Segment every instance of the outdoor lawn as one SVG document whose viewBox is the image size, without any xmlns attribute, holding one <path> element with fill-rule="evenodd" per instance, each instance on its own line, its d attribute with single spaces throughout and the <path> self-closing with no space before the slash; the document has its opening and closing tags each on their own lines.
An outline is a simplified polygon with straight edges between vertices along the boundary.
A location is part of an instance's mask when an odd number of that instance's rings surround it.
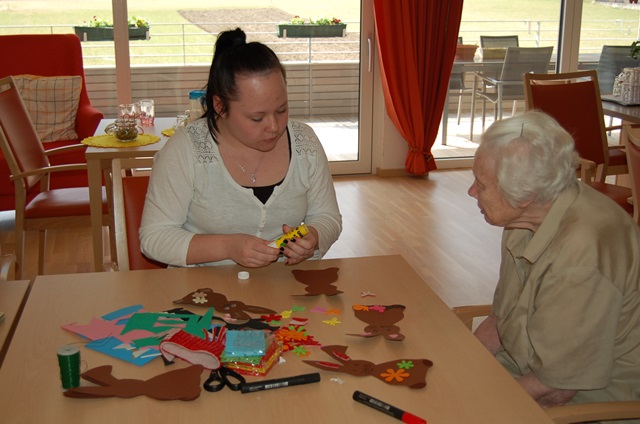
<svg viewBox="0 0 640 424">
<path fill-rule="evenodd" d="M 275 32 L 274 20 L 285 21 L 296 15 L 306 18 L 335 17 L 348 24 L 347 33 L 352 33 L 357 45 L 360 15 L 360 0 L 192 0 L 182 3 L 176 9 L 176 2 L 169 0 L 129 0 L 128 15 L 145 17 L 152 25 L 151 40 L 131 42 L 132 64 L 148 64 L 167 63 L 167 58 L 184 56 L 184 45 L 188 46 L 191 59 L 203 64 L 210 60 L 211 46 L 220 27 L 201 25 L 216 17 L 215 22 L 230 20 L 247 26 L 254 22 L 270 22 L 267 26 L 259 27 L 256 32 Z M 557 47 L 560 0 L 530 0 L 526 2 L 515 2 L 507 0 L 465 0 L 460 32 L 465 44 L 479 44 L 479 34 L 503 35 L 517 34 L 523 47 L 552 45 Z M 0 34 L 23 33 L 73 32 L 72 27 L 97 17 L 111 20 L 111 0 L 0 0 Z M 629 44 L 638 39 L 639 6 L 626 3 L 613 4 L 590 0 L 584 0 L 580 52 L 598 54 L 603 44 Z M 89 51 L 85 50 L 85 65 L 113 65 L 113 60 L 103 58 L 113 54 L 113 46 L 98 44 Z M 35 32 L 34 25 L 44 25 Z M 254 39 L 262 41 L 257 34 Z"/>
</svg>

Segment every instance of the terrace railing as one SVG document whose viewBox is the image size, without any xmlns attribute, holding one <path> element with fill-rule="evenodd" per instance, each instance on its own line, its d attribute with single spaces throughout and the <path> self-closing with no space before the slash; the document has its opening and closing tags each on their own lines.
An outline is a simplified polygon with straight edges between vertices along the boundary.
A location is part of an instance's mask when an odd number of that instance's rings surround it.
<svg viewBox="0 0 640 424">
<path fill-rule="evenodd" d="M 218 32 L 231 28 L 240 27 L 246 30 L 249 39 L 265 42 L 276 51 L 284 62 L 318 62 L 359 61 L 360 22 L 347 22 L 347 36 L 339 38 L 277 38 L 277 22 L 187 22 L 183 23 L 151 23 L 150 40 L 130 41 L 131 65 L 157 64 L 176 65 L 201 65 L 210 63 L 214 43 Z M 529 47 L 554 45 L 557 51 L 558 25 L 557 20 L 484 21 L 483 20 L 462 21 L 460 31 L 465 44 L 479 44 L 479 35 L 484 34 L 518 34 L 522 46 Z M 580 55 L 598 55 L 603 44 L 628 45 L 640 37 L 638 19 L 582 21 Z M 113 42 L 82 42 L 86 66 L 115 66 Z M 0 26 L 0 34 L 29 33 L 73 33 L 73 24 L 60 25 Z"/>
</svg>

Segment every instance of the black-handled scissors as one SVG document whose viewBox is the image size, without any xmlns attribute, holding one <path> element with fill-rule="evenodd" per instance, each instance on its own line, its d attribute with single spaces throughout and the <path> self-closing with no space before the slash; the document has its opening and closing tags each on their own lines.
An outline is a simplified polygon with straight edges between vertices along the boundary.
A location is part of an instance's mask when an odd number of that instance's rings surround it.
<svg viewBox="0 0 640 424">
<path fill-rule="evenodd" d="M 203 384 L 204 389 L 210 392 L 216 392 L 222 390 L 226 385 L 233 391 L 239 391 L 241 387 L 246 381 L 244 377 L 237 372 L 223 366 L 216 370 L 212 370 L 208 379 Z"/>
</svg>

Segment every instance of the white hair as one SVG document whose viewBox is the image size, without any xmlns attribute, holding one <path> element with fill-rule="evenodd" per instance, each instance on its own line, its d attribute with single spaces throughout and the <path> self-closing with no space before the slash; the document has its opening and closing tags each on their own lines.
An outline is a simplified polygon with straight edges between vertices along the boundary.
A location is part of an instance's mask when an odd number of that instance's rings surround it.
<svg viewBox="0 0 640 424">
<path fill-rule="evenodd" d="M 483 134 L 481 143 L 476 154 L 481 153 L 489 156 L 496 162 L 496 174 L 498 186 L 511 206 L 516 207 L 527 200 L 542 204 L 554 201 L 562 190 L 577 184 L 576 169 L 579 162 L 571 135 L 547 114 L 537 111 L 530 111 L 513 117 L 497 121 Z"/>
</svg>

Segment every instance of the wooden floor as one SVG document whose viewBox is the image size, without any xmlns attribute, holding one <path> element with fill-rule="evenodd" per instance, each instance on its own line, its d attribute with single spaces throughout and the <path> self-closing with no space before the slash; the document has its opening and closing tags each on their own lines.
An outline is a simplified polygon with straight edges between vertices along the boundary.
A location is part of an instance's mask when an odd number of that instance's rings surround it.
<svg viewBox="0 0 640 424">
<path fill-rule="evenodd" d="M 497 279 L 501 230 L 485 223 L 473 199 L 465 193 L 472 181 L 471 170 L 445 170 L 431 173 L 428 178 L 410 177 L 342 176 L 334 177 L 344 228 L 341 236 L 328 253 L 328 258 L 397 254 L 402 254 L 431 288 L 450 306 L 467 304 L 490 303 Z M 45 274 L 89 272 L 92 257 L 90 229 L 50 231 L 47 238 Z M 0 212 L 0 239 L 3 253 L 11 253 L 14 249 L 13 212 Z M 35 234 L 27 239 L 26 278 L 31 279 L 37 274 Z"/>
</svg>

